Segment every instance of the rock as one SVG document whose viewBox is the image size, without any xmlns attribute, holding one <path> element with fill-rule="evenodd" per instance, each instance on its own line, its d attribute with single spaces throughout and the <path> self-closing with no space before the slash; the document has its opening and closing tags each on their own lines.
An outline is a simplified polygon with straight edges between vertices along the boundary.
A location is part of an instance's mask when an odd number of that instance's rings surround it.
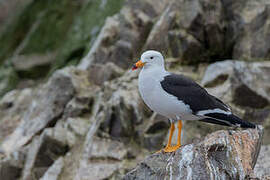
<svg viewBox="0 0 270 180">
<path fill-rule="evenodd" d="M 68 64 L 75 64 L 79 63 L 82 58 L 88 53 L 89 48 L 92 48 L 95 41 L 101 29 L 105 22 L 106 18 L 115 14 L 119 12 L 124 3 L 124 0 L 112 1 L 114 0 L 101 1 L 97 0 L 91 1 L 87 1 L 83 0 L 79 2 L 81 3 L 80 8 L 78 12 L 74 17 L 74 21 L 67 34 L 66 38 L 63 42 L 63 46 L 60 49 L 57 57 L 55 62 L 53 63 L 51 72 L 55 70 Z"/>
<path fill-rule="evenodd" d="M 240 16 L 242 20 L 242 24 L 246 24 L 241 32 L 239 36 L 233 49 L 233 59 L 244 59 L 248 60 L 261 59 L 266 59 L 270 57 L 269 54 L 270 46 L 269 41 L 270 37 L 268 32 L 270 31 L 269 23 L 270 9 L 270 5 L 269 1 L 264 0 L 259 2 L 249 1 L 245 2 L 245 8 L 240 4 L 235 10 L 241 11 Z"/>
<path fill-rule="evenodd" d="M 13 153 L 9 156 L 5 156 L 4 153 L 2 157 L 2 153 L 1 151 L 0 162 L 0 179 L 10 180 L 19 179 L 21 175 L 25 159 L 25 153 L 27 150 L 27 148 L 23 148 L 18 151 Z"/>
<path fill-rule="evenodd" d="M 202 80 L 202 85 L 207 88 L 208 92 L 213 95 L 221 99 L 225 102 L 231 106 L 235 113 L 244 119 L 259 124 L 263 125 L 265 129 L 265 132 L 263 140 L 264 144 L 270 144 L 268 129 L 270 128 L 269 124 L 270 120 L 270 110 L 269 106 L 270 102 L 270 90 L 269 92 L 270 84 L 270 78 L 269 80 L 270 72 L 270 63 L 266 61 L 264 62 L 252 62 L 236 61 L 228 60 L 226 61 L 218 62 L 210 65 L 206 68 L 205 74 Z"/>
<path fill-rule="evenodd" d="M 209 92 L 216 96 L 226 100 L 226 102 L 232 102 L 237 105 L 244 107 L 259 108 L 263 108 L 269 105 L 270 99 L 269 83 L 264 82 L 270 82 L 269 76 L 270 74 L 270 63 L 266 61 L 262 62 L 246 63 L 242 61 L 234 61 L 226 60 L 228 61 L 219 62 L 209 65 L 205 73 L 204 77 L 201 84 L 208 88 Z"/>
<path fill-rule="evenodd" d="M 11 135 L 4 140 L 1 144 L 1 148 L 8 154 L 16 150 L 21 147 L 27 143 L 38 133 L 51 124 L 55 123 L 55 121 L 62 113 L 66 104 L 72 97 L 75 92 L 74 83 L 73 85 L 71 76 L 67 72 L 68 70 L 72 70 L 72 68 L 67 69 L 59 71 L 52 76 L 48 82 L 42 86 L 37 89 L 38 90 L 31 95 L 34 97 L 26 112 L 21 116 L 22 120 L 18 126 Z"/>
<path fill-rule="evenodd" d="M 131 58 L 138 56 L 141 48 L 148 34 L 153 23 L 153 19 L 159 15 L 163 10 L 169 2 L 168 0 L 150 1 L 145 1 L 141 0 L 136 2 L 128 1 L 119 13 L 107 19 L 96 40 L 88 54 L 81 61 L 78 67 L 81 69 L 88 69 L 94 64 L 103 64 L 107 62 L 112 62 L 124 69 L 128 68 L 132 62 Z"/>
<path fill-rule="evenodd" d="M 196 64 L 200 62 L 212 62 L 218 60 L 222 60 L 230 58 L 237 59 L 265 59 L 269 58 L 269 44 L 267 40 L 269 36 L 267 32 L 269 32 L 268 22 L 269 6 L 269 2 L 265 0 L 255 2 L 251 0 L 245 1 L 218 1 L 214 3 L 208 0 L 202 1 L 187 1 L 181 0 L 179 1 L 172 1 L 163 13 L 152 29 L 143 48 L 146 49 L 155 49 L 161 51 L 165 54 L 178 58 L 181 63 Z"/>
<path fill-rule="evenodd" d="M 6 94 L 0 101 L 0 142 L 2 141 L 14 131 L 17 126 L 18 126 L 22 119 L 21 114 L 22 114 L 27 110 L 29 105 L 30 105 L 32 96 L 32 89 L 24 89 L 22 90 L 14 90 Z"/>
<path fill-rule="evenodd" d="M 225 37 L 226 36 L 225 32 L 226 24 L 222 14 L 223 5 L 221 1 L 218 1 L 214 3 L 210 1 L 180 1 L 172 1 L 152 29 L 144 47 L 144 49 L 156 49 L 163 52 L 164 54 L 171 55 L 178 58 L 183 63 L 193 64 L 204 61 L 210 62 L 214 58 L 223 58 L 227 55 L 228 49 L 226 46 Z"/>
<path fill-rule="evenodd" d="M 45 55 L 31 54 L 33 55 L 22 55 L 16 56 L 12 58 L 12 63 L 15 70 L 18 74 L 20 78 L 40 78 L 45 76 L 49 70 L 51 66 L 52 61 L 55 57 L 55 54 L 51 53 L 49 53 Z"/>
<path fill-rule="evenodd" d="M 68 150 L 67 146 L 64 144 L 58 141 L 53 137 L 53 133 L 52 129 L 47 129 L 45 130 L 44 130 L 40 137 L 35 137 L 30 145 L 29 150 L 26 157 L 24 168 L 22 174 L 22 180 L 38 179 L 42 177 L 43 175 L 47 170 L 59 156 L 63 156 Z"/>
<path fill-rule="evenodd" d="M 64 164 L 63 164 L 64 162 L 62 157 L 58 158 L 52 166 L 48 169 L 44 175 L 45 176 L 42 176 L 41 180 L 58 180 L 59 177 Z"/>
<path fill-rule="evenodd" d="M 1 97 L 6 93 L 11 90 L 15 88 L 18 82 L 18 76 L 13 68 L 8 66 L 2 66 L 4 67 L 0 67 L 0 97 Z"/>
<path fill-rule="evenodd" d="M 11 164 L 9 161 L 5 160 L 1 160 L 0 165 L 0 177 L 1 179 L 10 180 L 18 179 L 20 177 L 21 171 L 22 169 L 16 165 L 15 164 Z"/>
<path fill-rule="evenodd" d="M 262 146 L 261 149 L 260 153 L 258 157 L 257 163 L 254 169 L 255 174 L 257 178 L 263 179 L 264 176 L 266 176 L 270 177 L 270 162 L 269 164 L 270 160 L 270 145 L 266 145 L 268 146 Z"/>
<path fill-rule="evenodd" d="M 243 179 L 248 178 L 254 167 L 260 150 L 263 130 L 261 126 L 256 129 L 222 131 L 218 131 L 208 135 L 204 140 L 198 143 L 190 144 L 182 146 L 181 148 L 174 153 L 156 153 L 150 156 L 149 156 L 134 169 L 125 175 L 124 179 L 165 179 L 169 178 L 174 179 L 209 179 L 222 177 L 226 179 Z"/>
<path fill-rule="evenodd" d="M 102 64 L 96 64 L 92 65 L 89 69 L 90 73 L 90 81 L 94 81 L 92 82 L 98 85 L 102 85 L 105 81 L 109 81 L 116 78 L 120 76 L 125 73 L 124 72 L 123 69 L 117 66 L 113 63 L 109 62 L 110 63 Z"/>
<path fill-rule="evenodd" d="M 152 114 L 143 102 L 138 92 L 137 79 L 137 74 L 127 71 L 123 76 L 112 81 L 104 83 L 104 102 L 106 102 L 106 106 L 104 110 L 106 116 L 104 122 L 101 123 L 100 128 L 101 132 L 104 132 L 110 135 L 112 138 L 121 139 L 122 141 L 129 142 L 131 138 L 135 137 L 135 141 L 150 150 L 156 150 L 162 147 L 162 143 L 167 133 L 168 128 L 169 128 L 167 119 L 159 116 L 153 115 Z"/>
</svg>

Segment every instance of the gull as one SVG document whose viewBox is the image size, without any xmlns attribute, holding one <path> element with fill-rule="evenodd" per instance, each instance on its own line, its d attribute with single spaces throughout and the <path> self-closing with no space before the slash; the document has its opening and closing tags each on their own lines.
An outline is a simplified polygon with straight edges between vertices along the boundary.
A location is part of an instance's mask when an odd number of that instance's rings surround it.
<svg viewBox="0 0 270 180">
<path fill-rule="evenodd" d="M 132 70 L 142 68 L 139 74 L 138 82 L 139 90 L 141 97 L 147 106 L 153 111 L 168 118 L 171 124 L 170 129 L 168 142 L 166 146 L 163 150 L 165 152 L 173 152 L 181 147 L 181 138 L 182 120 L 185 121 L 189 120 L 192 121 L 197 120 L 205 122 L 227 126 L 246 128 L 255 128 L 255 125 L 247 121 L 241 119 L 232 113 L 231 109 L 219 99 L 209 94 L 205 89 L 188 77 L 182 75 L 169 72 L 165 70 L 164 59 L 160 52 L 152 50 L 148 50 L 141 55 L 141 59 L 133 65 Z M 171 142 L 175 127 L 174 123 L 177 123 L 178 131 L 177 144 L 173 146 Z"/>
</svg>

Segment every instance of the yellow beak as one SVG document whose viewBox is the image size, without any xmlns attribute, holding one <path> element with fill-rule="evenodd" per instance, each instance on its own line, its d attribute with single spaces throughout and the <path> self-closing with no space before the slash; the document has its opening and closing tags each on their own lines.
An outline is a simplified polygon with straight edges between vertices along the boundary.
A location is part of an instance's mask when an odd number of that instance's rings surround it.
<svg viewBox="0 0 270 180">
<path fill-rule="evenodd" d="M 144 63 L 140 60 L 138 61 L 132 66 L 132 70 L 135 70 L 144 66 L 146 64 Z"/>
</svg>

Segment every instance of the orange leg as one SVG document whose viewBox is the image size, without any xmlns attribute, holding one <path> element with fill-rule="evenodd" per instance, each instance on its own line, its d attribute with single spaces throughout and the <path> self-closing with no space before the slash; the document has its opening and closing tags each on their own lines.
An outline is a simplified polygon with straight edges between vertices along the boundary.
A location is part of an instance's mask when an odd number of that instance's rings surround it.
<svg viewBox="0 0 270 180">
<path fill-rule="evenodd" d="M 180 148 L 181 144 L 181 134 L 182 126 L 182 122 L 180 119 L 178 122 L 178 135 L 177 146 L 179 146 Z"/>
<path fill-rule="evenodd" d="M 171 140 L 173 133 L 174 129 L 174 125 L 173 127 L 173 131 L 172 132 L 172 127 L 171 125 L 171 129 L 168 143 L 166 147 L 165 147 L 163 151 L 166 152 L 173 152 L 180 148 L 181 146 L 181 136 L 182 122 L 180 119 L 178 122 L 178 134 L 177 145 L 175 146 L 171 146 Z"/>
<path fill-rule="evenodd" d="M 172 138 L 175 128 L 174 123 L 171 123 L 170 132 L 168 142 L 165 148 L 165 149 L 171 147 L 171 142 Z"/>
</svg>

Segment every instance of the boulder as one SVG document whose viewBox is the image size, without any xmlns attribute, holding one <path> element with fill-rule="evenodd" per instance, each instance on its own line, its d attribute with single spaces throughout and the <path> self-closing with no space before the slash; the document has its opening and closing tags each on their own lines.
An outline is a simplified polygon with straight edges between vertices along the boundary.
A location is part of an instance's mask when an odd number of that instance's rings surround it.
<svg viewBox="0 0 270 180">
<path fill-rule="evenodd" d="M 20 78 L 32 78 L 32 79 L 36 78 L 40 78 L 46 76 L 48 72 L 55 57 L 55 54 L 53 53 L 46 53 L 48 54 L 43 54 L 19 55 L 13 57 L 12 60 L 12 64 L 15 70 Z"/>
<path fill-rule="evenodd" d="M 148 157 L 142 162 L 138 164 L 136 168 L 127 173 L 124 179 L 128 180 L 131 179 L 213 179 L 222 177 L 225 179 L 245 179 L 249 177 L 249 175 L 253 173 L 253 169 L 256 163 L 258 154 L 260 150 L 263 132 L 263 128 L 261 126 L 256 129 L 220 131 L 217 131 L 205 137 L 201 142 L 185 145 L 174 153 L 156 153 Z"/>
<path fill-rule="evenodd" d="M 2 141 L 13 132 L 20 123 L 22 119 L 22 114 L 27 110 L 29 105 L 30 105 L 32 96 L 32 89 L 26 88 L 28 89 L 19 90 L 15 90 L 11 91 L 4 96 L 0 101 L 0 142 Z"/>
<path fill-rule="evenodd" d="M 270 58 L 269 50 L 270 52 L 270 45 L 269 43 L 270 37 L 269 33 L 270 29 L 269 23 L 270 9 L 270 3 L 266 0 L 261 1 L 243 1 L 245 5 L 243 6 L 239 4 L 235 11 L 241 12 L 240 17 L 243 25 L 245 24 L 239 34 L 239 36 L 233 48 L 233 58 L 236 59 L 255 60 L 253 59 L 260 60 L 264 60 Z"/>
<path fill-rule="evenodd" d="M 213 95 L 221 99 L 225 102 L 232 106 L 233 111 L 241 117 L 249 121 L 252 121 L 258 124 L 262 124 L 266 130 L 263 140 L 264 144 L 269 144 L 269 135 L 268 131 L 269 127 L 270 111 L 269 104 L 270 106 L 270 78 L 269 80 L 270 72 L 270 64 L 268 61 L 260 62 L 247 62 L 241 61 L 225 60 L 227 61 L 217 62 L 212 64 L 207 67 L 205 74 L 202 80 L 202 85 L 207 88 L 208 92 Z"/>
<path fill-rule="evenodd" d="M 54 163 L 46 172 L 42 177 L 41 180 L 57 180 L 59 178 L 61 171 L 63 167 L 64 162 L 62 157 L 61 157 L 57 159 Z"/>
<path fill-rule="evenodd" d="M 132 62 L 132 58 L 138 56 L 141 49 L 153 24 L 154 18 L 161 14 L 163 10 L 169 2 L 168 0 L 150 1 L 139 0 L 135 2 L 131 1 L 128 1 L 118 14 L 108 18 L 107 19 L 97 38 L 88 54 L 83 58 L 78 66 L 81 69 L 88 69 L 94 64 L 103 64 L 107 62 L 113 62 L 118 66 L 125 69 L 129 67 Z"/>
<path fill-rule="evenodd" d="M 261 150 L 259 155 L 258 158 L 256 165 L 254 169 L 255 176 L 261 179 L 267 179 L 267 176 L 269 180 L 270 178 L 270 149 L 270 145 L 265 145 L 261 147 Z"/>
<path fill-rule="evenodd" d="M 43 131 L 43 132 L 40 136 L 36 136 L 32 141 L 33 142 L 29 145 L 29 149 L 26 155 L 26 157 L 23 171 L 22 172 L 22 180 L 26 180 L 37 179 L 41 178 L 50 166 L 53 165 L 54 161 L 59 157 L 64 155 L 68 151 L 68 147 L 64 144 L 53 137 L 53 130 L 51 129 L 47 129 Z"/>
<path fill-rule="evenodd" d="M 51 124 L 54 124 L 56 120 L 60 117 L 63 112 L 65 106 L 70 99 L 71 99 L 75 92 L 74 84 L 72 82 L 71 73 L 67 73 L 68 70 L 72 71 L 72 68 L 67 68 L 69 69 L 59 71 L 52 76 L 48 82 L 40 87 L 36 89 L 37 90 L 31 94 L 33 99 L 29 105 L 26 111 L 20 114 L 21 121 L 12 134 L 5 139 L 1 144 L 1 148 L 8 154 L 15 151 L 29 142 L 36 134 L 40 132 Z"/>
</svg>

